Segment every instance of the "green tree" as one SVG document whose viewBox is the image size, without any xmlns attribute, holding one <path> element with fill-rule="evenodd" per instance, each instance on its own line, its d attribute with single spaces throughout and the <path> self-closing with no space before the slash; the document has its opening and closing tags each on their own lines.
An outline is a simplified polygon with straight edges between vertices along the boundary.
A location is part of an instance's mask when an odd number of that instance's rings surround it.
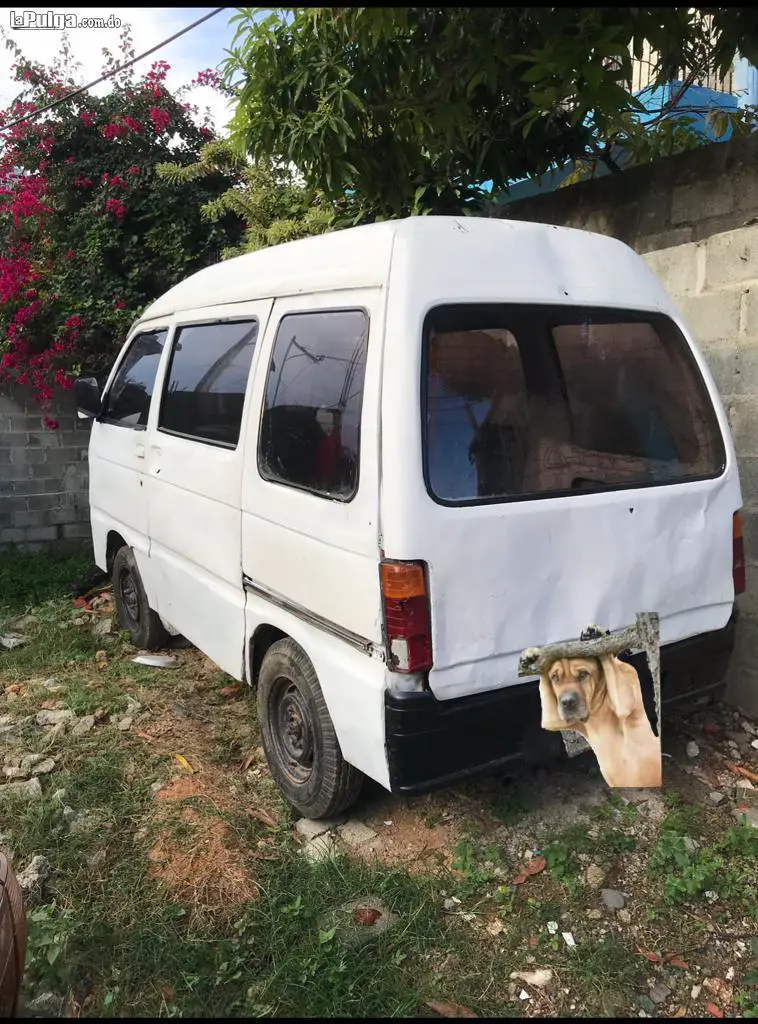
<svg viewBox="0 0 758 1024">
<path fill-rule="evenodd" d="M 156 167 L 157 176 L 178 186 L 223 175 L 233 182 L 224 192 L 202 205 L 200 214 L 212 223 L 219 223 L 230 214 L 237 215 L 245 225 L 245 236 L 238 244 L 222 250 L 223 259 L 269 246 L 321 233 L 329 229 L 336 210 L 319 191 L 298 182 L 294 172 L 277 166 L 271 161 L 253 163 L 237 152 L 228 140 L 219 139 L 205 145 L 195 163 L 183 164 L 174 162 L 161 164 Z"/>
<path fill-rule="evenodd" d="M 236 148 L 256 160 L 296 166 L 311 187 L 320 189 L 336 207 L 340 223 L 425 212 L 446 213 L 479 210 L 488 199 L 478 186 L 488 180 L 501 189 L 511 180 L 542 173 L 569 160 L 600 160 L 613 167 L 616 147 L 643 145 L 633 116 L 641 107 L 629 91 L 633 56 L 641 56 L 646 41 L 657 54 L 656 82 L 670 81 L 680 68 L 724 73 L 739 50 L 758 64 L 758 9 L 738 8 L 324 8 L 296 9 L 256 22 L 257 9 L 240 9 L 234 17 L 238 30 L 225 65 L 225 79 L 237 97 L 231 135 Z"/>
</svg>

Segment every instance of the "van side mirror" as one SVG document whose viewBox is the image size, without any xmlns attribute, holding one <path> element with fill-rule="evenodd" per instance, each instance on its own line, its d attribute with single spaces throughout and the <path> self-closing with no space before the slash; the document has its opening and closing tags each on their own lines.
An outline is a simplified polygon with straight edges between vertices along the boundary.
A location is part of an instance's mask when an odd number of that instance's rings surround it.
<svg viewBox="0 0 758 1024">
<path fill-rule="evenodd" d="M 89 419 L 97 417 L 101 413 L 102 398 L 97 380 L 93 376 L 75 379 L 75 397 L 78 415 L 80 419 Z"/>
</svg>

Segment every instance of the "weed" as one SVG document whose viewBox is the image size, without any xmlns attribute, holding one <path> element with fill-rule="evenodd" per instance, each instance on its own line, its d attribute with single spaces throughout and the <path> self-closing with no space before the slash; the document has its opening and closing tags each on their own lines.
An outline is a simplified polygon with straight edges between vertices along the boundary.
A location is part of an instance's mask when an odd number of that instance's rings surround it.
<svg viewBox="0 0 758 1024">
<path fill-rule="evenodd" d="M 569 889 L 575 888 L 578 882 L 580 870 L 577 855 L 589 851 L 592 847 L 592 843 L 583 825 L 577 824 L 571 826 L 559 835 L 546 846 L 543 852 L 546 860 L 548 871 L 552 879 Z"/>
<path fill-rule="evenodd" d="M 491 799 L 490 805 L 493 816 L 504 825 L 515 825 L 528 813 L 533 809 L 534 803 L 533 797 L 525 790 L 516 786 L 496 793 Z"/>
<path fill-rule="evenodd" d="M 36 985 L 44 985 L 54 988 L 58 987 L 66 982 L 68 973 L 66 951 L 73 924 L 73 917 L 71 909 L 60 909 L 53 903 L 32 911 L 27 915 L 28 937 L 26 964 L 29 980 Z"/>
<path fill-rule="evenodd" d="M 617 829 L 610 828 L 599 835 L 597 846 L 599 850 L 612 857 L 631 852 L 635 850 L 636 846 L 636 838 Z"/>
</svg>

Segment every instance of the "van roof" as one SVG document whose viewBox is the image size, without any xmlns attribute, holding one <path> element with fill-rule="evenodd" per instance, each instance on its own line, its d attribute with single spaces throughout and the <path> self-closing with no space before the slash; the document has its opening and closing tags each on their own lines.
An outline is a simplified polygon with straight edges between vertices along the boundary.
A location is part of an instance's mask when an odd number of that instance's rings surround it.
<svg viewBox="0 0 758 1024">
<path fill-rule="evenodd" d="M 473 299 L 480 290 L 474 279 L 490 290 L 496 279 L 501 301 L 568 301 L 584 301 L 596 305 L 624 305 L 611 299 L 621 289 L 628 303 L 665 309 L 671 303 L 652 273 L 630 248 L 615 239 L 585 231 L 544 224 L 482 217 L 429 217 L 388 221 L 333 232 L 270 247 L 214 264 L 186 278 L 147 307 L 139 321 L 171 316 L 175 312 L 231 303 L 319 292 L 385 286 L 395 246 L 400 263 L 418 279 L 415 283 L 425 292 L 433 282 L 463 289 Z M 612 268 L 605 283 L 597 278 L 599 268 Z"/>
</svg>

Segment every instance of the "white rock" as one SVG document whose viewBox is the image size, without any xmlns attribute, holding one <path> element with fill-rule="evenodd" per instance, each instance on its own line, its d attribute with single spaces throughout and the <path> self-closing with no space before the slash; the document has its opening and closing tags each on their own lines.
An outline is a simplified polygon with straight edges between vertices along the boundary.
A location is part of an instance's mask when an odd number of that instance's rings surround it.
<svg viewBox="0 0 758 1024">
<path fill-rule="evenodd" d="M 537 988 L 544 988 L 550 983 L 553 977 L 552 970 L 545 968 L 532 971 L 517 972 L 511 972 L 510 978 L 524 982 Z"/>
<path fill-rule="evenodd" d="M 26 781 L 9 782 L 5 785 L 0 787 L 0 804 L 6 799 L 14 799 L 26 801 L 30 801 L 42 798 L 42 789 L 38 778 L 35 777 Z"/>
<path fill-rule="evenodd" d="M 88 715 L 82 717 L 76 722 L 71 731 L 73 737 L 78 737 L 84 735 L 90 731 L 94 727 L 95 721 L 94 715 Z"/>
<path fill-rule="evenodd" d="M 308 841 L 302 851 L 307 860 L 313 863 L 322 861 L 334 856 L 337 849 L 335 839 L 329 832 L 318 836 Z"/>
<path fill-rule="evenodd" d="M 696 758 L 699 754 L 699 748 L 698 744 L 694 741 L 689 741 L 686 746 L 686 753 L 688 757 L 692 758 Z"/>
<path fill-rule="evenodd" d="M 377 833 L 360 821 L 349 821 L 338 827 L 337 831 L 344 842 L 351 847 L 358 847 L 376 838 Z"/>
<path fill-rule="evenodd" d="M 74 717 L 72 712 L 67 709 L 61 709 L 59 710 L 43 710 L 38 713 L 36 717 L 37 724 L 41 726 L 55 726 L 69 721 Z"/>
<path fill-rule="evenodd" d="M 297 834 L 302 838 L 307 841 L 311 840 L 330 831 L 343 823 L 347 820 L 347 815 L 326 819 L 315 819 L 301 818 L 296 822 L 294 827 Z"/>
</svg>

